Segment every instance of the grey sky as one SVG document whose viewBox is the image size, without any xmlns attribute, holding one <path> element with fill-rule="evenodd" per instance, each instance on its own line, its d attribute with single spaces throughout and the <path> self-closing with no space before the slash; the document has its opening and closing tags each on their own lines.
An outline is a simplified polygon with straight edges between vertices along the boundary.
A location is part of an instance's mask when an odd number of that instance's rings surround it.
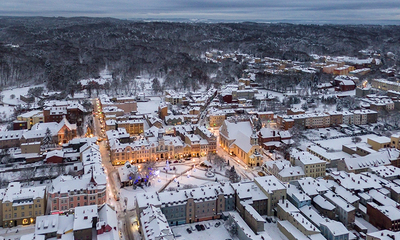
<svg viewBox="0 0 400 240">
<path fill-rule="evenodd" d="M 206 19 L 238 21 L 254 20 L 263 21 L 284 21 L 317 22 L 377 23 L 385 21 L 393 21 L 400 22 L 400 0 L 394 0 L 323 0 L 201 0 L 117 0 L 113 1 L 99 0 L 0 0 L 0 15 L 17 16 L 63 16 L 67 17 L 76 16 L 110 17 L 123 18 L 141 18 L 162 19 L 175 18 Z"/>
</svg>

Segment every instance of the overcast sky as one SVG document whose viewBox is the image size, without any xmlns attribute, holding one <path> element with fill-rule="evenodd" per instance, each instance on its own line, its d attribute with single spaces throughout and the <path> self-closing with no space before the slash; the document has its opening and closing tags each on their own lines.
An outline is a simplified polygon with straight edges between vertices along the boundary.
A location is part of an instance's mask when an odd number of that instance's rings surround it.
<svg viewBox="0 0 400 240">
<path fill-rule="evenodd" d="M 224 21 L 277 21 L 288 22 L 295 21 L 304 22 L 373 23 L 380 23 L 384 21 L 395 21 L 400 22 L 400 0 L 394 0 L 271 0 L 117 0 L 113 1 L 99 0 L 0 0 L 0 15 L 15 16 L 63 16 L 67 17 L 78 16 L 129 18 L 170 19 L 182 18 L 189 19 L 210 19 Z"/>
</svg>

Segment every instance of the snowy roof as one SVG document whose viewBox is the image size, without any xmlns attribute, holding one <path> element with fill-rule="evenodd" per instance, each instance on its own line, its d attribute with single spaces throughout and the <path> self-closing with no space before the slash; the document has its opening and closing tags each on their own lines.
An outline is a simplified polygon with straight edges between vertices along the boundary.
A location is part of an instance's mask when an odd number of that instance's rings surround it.
<svg viewBox="0 0 400 240">
<path fill-rule="evenodd" d="M 249 121 L 237 122 L 238 123 L 227 121 L 229 120 L 225 120 L 224 123 L 226 125 L 228 136 L 225 136 L 229 139 L 237 139 L 238 132 L 242 132 L 245 136 L 250 136 L 252 133 L 252 127 L 250 122 Z"/>
<path fill-rule="evenodd" d="M 90 206 L 86 206 L 76 207 L 74 211 L 74 220 L 73 229 L 74 231 L 87 229 L 91 229 L 93 224 L 93 218 L 98 218 L 98 212 L 97 205 L 88 205 Z"/>
<path fill-rule="evenodd" d="M 374 239 L 385 240 L 399 240 L 400 238 L 400 232 L 395 232 L 388 230 L 383 230 L 379 231 L 366 234 Z"/>
<path fill-rule="evenodd" d="M 367 175 L 361 174 L 348 173 L 343 171 L 338 171 L 340 172 L 334 172 L 330 173 L 330 176 L 335 180 L 342 186 L 348 190 L 360 190 L 381 188 L 382 186 L 378 181 L 376 178 L 371 178 L 371 174 Z"/>
<path fill-rule="evenodd" d="M 138 173 L 138 167 L 137 169 L 136 165 L 131 165 L 128 160 L 123 167 L 118 168 L 118 171 L 121 182 L 125 182 L 134 179 L 130 179 L 130 177 L 136 175 L 134 174 Z"/>
<path fill-rule="evenodd" d="M 348 169 L 352 171 L 353 170 L 365 169 L 365 168 L 381 166 L 386 165 L 390 165 L 391 161 L 395 160 L 400 157 L 400 152 L 398 149 L 388 148 L 386 149 L 381 149 L 377 152 L 369 154 L 365 156 L 361 156 L 350 158 L 346 158 L 345 157 L 344 162 L 347 168 Z"/>
<path fill-rule="evenodd" d="M 327 191 L 324 195 L 324 197 L 328 199 L 332 203 L 336 206 L 341 208 L 342 209 L 347 212 L 350 212 L 355 210 L 355 207 L 352 205 L 348 203 L 342 198 L 338 195 L 331 191 Z"/>
<path fill-rule="evenodd" d="M 284 199 L 280 200 L 279 199 L 278 205 L 281 209 L 287 213 L 298 213 L 299 211 L 299 209 L 292 204 L 289 200 L 286 199 L 282 200 Z"/>
<path fill-rule="evenodd" d="M 307 219 L 304 215 L 299 212 L 295 213 L 293 212 L 289 214 L 295 219 L 297 223 L 303 227 L 306 231 L 319 232 L 320 232 L 318 228 Z"/>
<path fill-rule="evenodd" d="M 326 219 L 326 221 L 322 222 L 321 225 L 323 225 L 327 227 L 332 234 L 334 236 L 338 236 L 342 235 L 349 234 L 349 232 L 347 228 L 340 222 Z"/>
<path fill-rule="evenodd" d="M 254 182 L 255 182 L 262 188 L 264 192 L 272 193 L 274 191 L 287 189 L 286 188 L 275 176 L 265 176 L 263 177 L 256 177 L 254 178 Z"/>
<path fill-rule="evenodd" d="M 339 160 L 343 158 L 349 157 L 350 155 L 346 153 L 341 151 L 335 152 L 329 152 L 325 149 L 319 146 L 315 145 L 312 145 L 307 148 L 307 149 L 325 158 L 331 160 L 329 161 Z"/>
<path fill-rule="evenodd" d="M 155 192 L 150 192 L 139 194 L 138 193 L 136 197 L 139 208 L 143 208 L 149 206 L 149 205 L 160 206 L 163 204 L 175 205 L 178 204 L 184 204 L 189 198 L 193 198 L 195 201 L 200 200 L 207 199 L 216 200 L 217 195 L 221 194 L 228 195 L 233 195 L 234 191 L 231 186 L 227 184 L 224 185 L 218 184 L 210 186 L 197 188 L 187 190 L 183 190 L 170 192 L 163 192 L 159 193 Z"/>
<path fill-rule="evenodd" d="M 400 206 L 397 202 L 393 200 L 389 197 L 386 196 L 377 190 L 373 189 L 369 191 L 368 194 L 369 195 L 373 198 L 374 202 L 376 202 L 380 204 L 381 205 L 397 207 Z"/>
<path fill-rule="evenodd" d="M 250 135 L 247 135 L 240 131 L 238 131 L 236 135 L 236 140 L 232 143 L 234 144 L 242 150 L 247 153 L 251 150 L 252 146 L 250 142 Z"/>
<path fill-rule="evenodd" d="M 292 188 L 290 184 L 288 184 L 287 193 L 287 195 L 297 198 L 300 202 L 303 201 L 310 201 L 311 199 L 306 193 L 300 190 L 294 186 L 292 184 Z"/>
<path fill-rule="evenodd" d="M 260 235 L 256 235 L 253 231 L 242 218 L 238 212 L 234 211 L 233 211 L 228 212 L 228 213 L 233 221 L 235 221 L 236 225 L 239 226 L 240 226 L 241 230 L 244 234 L 246 237 L 246 239 L 259 240 L 272 240 L 272 239 L 268 234 L 266 231 L 257 233 Z"/>
<path fill-rule="evenodd" d="M 322 193 L 328 190 L 328 188 L 324 185 L 320 184 L 318 181 L 313 178 L 309 177 L 308 177 L 297 180 L 297 181 L 300 187 L 306 194 L 310 196 L 314 196 Z"/>
<path fill-rule="evenodd" d="M 0 131 L 0 140 L 5 140 L 20 139 L 23 135 L 25 133 L 29 131 L 25 130 L 12 130 L 10 131 Z"/>
<path fill-rule="evenodd" d="M 3 202 L 3 203 L 7 201 L 12 202 L 13 202 L 13 205 L 22 205 L 31 203 L 34 199 L 39 198 L 44 198 L 45 196 L 46 187 L 44 186 L 32 187 L 22 188 L 20 183 L 18 182 L 10 182 L 4 193 Z"/>
<path fill-rule="evenodd" d="M 371 136 L 369 137 L 368 138 L 368 139 L 381 144 L 388 143 L 390 143 L 391 139 L 387 137 L 383 136 Z"/>
<path fill-rule="evenodd" d="M 38 234 L 42 234 L 55 233 L 58 231 L 59 219 L 59 215 L 46 215 L 42 216 L 38 216 L 36 219 L 35 233 Z"/>
<path fill-rule="evenodd" d="M 158 208 L 152 205 L 149 205 L 146 209 L 145 208 L 141 214 L 140 219 L 140 221 L 142 226 L 143 235 L 145 239 L 166 239 L 165 237 L 173 235 L 172 231 L 169 226 L 167 220 L 165 216 L 161 211 L 160 208 Z"/>
<path fill-rule="evenodd" d="M 287 177 L 304 177 L 305 175 L 304 171 L 303 170 L 300 166 L 293 166 L 289 167 L 286 167 L 282 169 L 279 173 L 280 176 L 284 178 Z"/>
<path fill-rule="evenodd" d="M 296 150 L 298 149 L 293 149 L 291 152 L 291 156 L 305 165 L 313 164 L 326 163 L 326 162 L 308 152 L 300 151 Z"/>
<path fill-rule="evenodd" d="M 46 156 L 46 160 L 47 159 L 54 156 L 57 157 L 59 157 L 63 158 L 64 156 L 64 151 L 62 150 L 55 150 L 47 152 Z"/>
<path fill-rule="evenodd" d="M 242 205 L 254 219 L 259 222 L 266 222 L 264 218 L 249 204 L 246 202 L 242 202 L 241 201 Z"/>
<path fill-rule="evenodd" d="M 250 200 L 255 201 L 269 199 L 254 182 L 243 182 L 241 183 L 231 183 L 232 188 L 236 191 L 238 196 L 240 200 Z"/>
<path fill-rule="evenodd" d="M 314 203 L 316 204 L 323 209 L 332 211 L 333 210 L 335 209 L 335 206 L 328 201 L 328 200 L 324 198 L 320 195 L 318 195 L 313 198 Z"/>
<path fill-rule="evenodd" d="M 107 228 L 108 225 L 109 227 L 109 231 L 105 231 L 101 234 L 97 233 L 97 240 L 102 240 L 119 239 L 118 221 L 117 218 L 116 211 L 111 208 L 108 204 L 104 204 L 99 210 L 98 213 L 99 217 L 98 221 L 96 225 L 96 229 L 98 230 L 102 228 Z"/>
<path fill-rule="evenodd" d="M 374 208 L 378 210 L 388 217 L 391 221 L 399 221 L 400 219 L 400 210 L 397 208 L 391 205 L 384 206 L 380 206 L 373 202 L 369 202 L 368 204 L 372 206 Z"/>
<path fill-rule="evenodd" d="M 284 220 L 286 221 L 278 221 L 278 222 L 282 228 L 284 228 L 286 231 L 287 232 L 294 236 L 294 239 L 299 240 L 309 240 L 309 238 L 305 235 L 298 229 L 294 226 L 288 221 Z"/>
<path fill-rule="evenodd" d="M 43 111 L 41 110 L 34 110 L 18 115 L 17 118 L 29 118 L 39 114 L 43 114 Z"/>
<path fill-rule="evenodd" d="M 312 206 L 304 206 L 299 209 L 302 214 L 315 225 L 319 228 L 321 223 L 325 221 L 325 217 L 324 219 Z"/>
</svg>

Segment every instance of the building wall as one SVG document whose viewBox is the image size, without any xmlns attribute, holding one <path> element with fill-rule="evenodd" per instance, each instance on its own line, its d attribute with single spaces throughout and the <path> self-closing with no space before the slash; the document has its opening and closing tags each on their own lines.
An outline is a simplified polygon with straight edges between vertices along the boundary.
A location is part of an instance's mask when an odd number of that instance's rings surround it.
<svg viewBox="0 0 400 240">
<path fill-rule="evenodd" d="M 390 141 L 383 143 L 378 142 L 368 138 L 367 141 L 368 144 L 371 145 L 372 149 L 377 151 L 382 148 L 386 148 L 390 147 Z"/>
<path fill-rule="evenodd" d="M 37 216 L 45 215 L 46 205 L 46 200 L 43 195 L 43 198 L 39 198 L 33 199 L 32 203 L 15 206 L 13 206 L 13 202 L 6 201 L 2 203 L 2 211 L 3 209 L 2 217 L 2 221 L 3 227 L 9 227 L 19 225 L 23 225 L 34 224 Z"/>
<path fill-rule="evenodd" d="M 167 207 L 162 207 L 161 210 L 166 217 L 169 225 L 177 225 L 186 223 L 186 215 L 188 214 L 186 211 L 186 205 L 185 203 L 183 204 L 175 205 L 171 205 Z"/>
<path fill-rule="evenodd" d="M 81 191 L 72 191 L 65 193 L 48 193 L 48 199 L 50 203 L 50 212 L 67 211 L 76 207 L 90 205 L 101 205 L 106 203 L 107 197 L 106 188 L 105 185 L 103 189 L 85 189 Z"/>
<path fill-rule="evenodd" d="M 369 204 L 367 204 L 367 214 L 369 217 L 369 222 L 373 225 L 379 229 L 386 229 L 394 231 L 399 231 L 400 229 L 400 221 L 393 222 L 384 214 L 380 211 L 381 210 L 376 209 Z"/>
</svg>

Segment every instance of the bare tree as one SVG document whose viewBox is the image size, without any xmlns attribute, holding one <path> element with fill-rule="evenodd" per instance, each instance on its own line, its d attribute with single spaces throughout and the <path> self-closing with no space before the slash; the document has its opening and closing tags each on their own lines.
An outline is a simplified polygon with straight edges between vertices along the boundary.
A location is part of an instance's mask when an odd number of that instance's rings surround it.
<svg viewBox="0 0 400 240">
<path fill-rule="evenodd" d="M 207 157 L 207 158 L 210 162 L 211 163 L 215 165 L 220 168 L 220 172 L 222 169 L 224 165 L 225 167 L 226 161 L 225 163 L 225 159 L 218 155 L 214 153 L 209 153 Z"/>
</svg>

